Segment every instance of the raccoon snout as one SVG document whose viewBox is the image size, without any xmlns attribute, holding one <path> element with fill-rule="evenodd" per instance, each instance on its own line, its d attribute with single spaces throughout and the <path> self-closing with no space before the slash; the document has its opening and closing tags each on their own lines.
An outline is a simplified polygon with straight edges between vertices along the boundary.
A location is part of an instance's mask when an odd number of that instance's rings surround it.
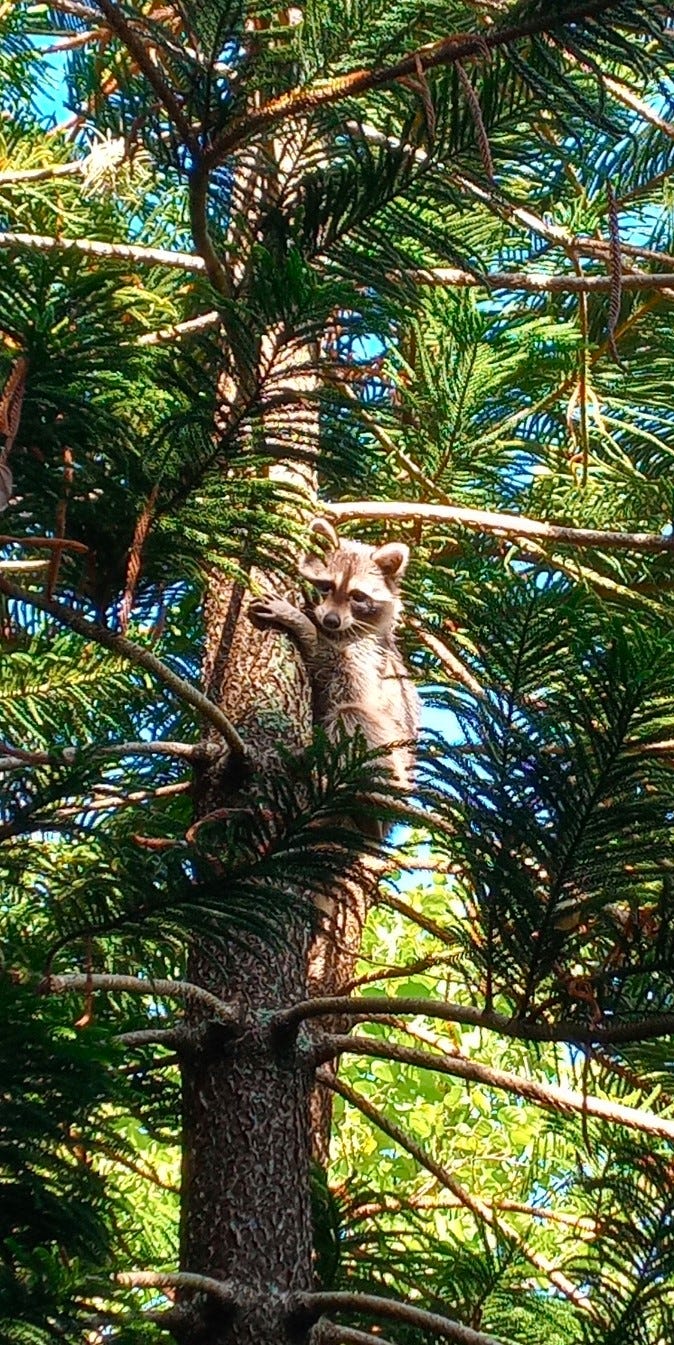
<svg viewBox="0 0 674 1345">
<path fill-rule="evenodd" d="M 341 627 L 341 619 L 338 613 L 334 612 L 328 612 L 322 617 L 321 622 L 325 629 L 335 631 Z"/>
</svg>

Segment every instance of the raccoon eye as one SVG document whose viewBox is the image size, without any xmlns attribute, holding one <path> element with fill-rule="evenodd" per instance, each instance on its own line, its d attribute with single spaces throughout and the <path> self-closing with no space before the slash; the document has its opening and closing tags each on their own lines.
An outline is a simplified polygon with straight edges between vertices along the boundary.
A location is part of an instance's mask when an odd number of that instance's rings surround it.
<svg viewBox="0 0 674 1345">
<path fill-rule="evenodd" d="M 360 591 L 351 591 L 349 595 L 351 600 L 358 604 L 369 603 L 370 600 L 368 596 Z"/>
<path fill-rule="evenodd" d="M 313 587 L 320 595 L 328 595 L 334 590 L 334 584 L 332 581 L 322 580 L 315 580 L 311 582 Z"/>
</svg>

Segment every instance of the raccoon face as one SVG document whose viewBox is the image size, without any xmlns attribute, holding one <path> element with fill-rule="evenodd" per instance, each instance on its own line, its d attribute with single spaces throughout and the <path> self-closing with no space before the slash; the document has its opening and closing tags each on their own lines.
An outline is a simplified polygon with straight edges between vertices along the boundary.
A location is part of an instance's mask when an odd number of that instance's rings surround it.
<svg viewBox="0 0 674 1345">
<path fill-rule="evenodd" d="M 386 634 L 392 630 L 400 610 L 397 583 L 407 565 L 408 549 L 402 544 L 392 543 L 379 548 L 374 548 L 355 542 L 342 542 L 338 548 L 321 557 L 314 555 L 307 557 L 300 569 L 301 576 L 308 581 L 311 592 L 308 609 L 317 626 L 331 639 L 352 639 L 372 634 Z"/>
</svg>

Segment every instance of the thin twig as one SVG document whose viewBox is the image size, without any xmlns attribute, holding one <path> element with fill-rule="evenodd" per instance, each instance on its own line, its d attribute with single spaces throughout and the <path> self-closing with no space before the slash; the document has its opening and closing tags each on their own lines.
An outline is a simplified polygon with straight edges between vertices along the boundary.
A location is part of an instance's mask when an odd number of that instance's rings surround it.
<svg viewBox="0 0 674 1345">
<path fill-rule="evenodd" d="M 454 523 L 477 530 L 515 538 L 534 538 L 581 548 L 592 548 L 612 550 L 627 550 L 645 553 L 657 553 L 674 551 L 674 536 L 655 533 L 638 533 L 578 528 L 555 524 L 507 513 L 473 509 L 461 506 L 391 501 L 350 501 L 337 503 L 323 502 L 321 507 L 330 517 L 342 520 L 371 519 L 414 521 L 431 524 Z"/>
<path fill-rule="evenodd" d="M 378 903 L 389 907 L 414 923 L 445 945 L 456 950 L 457 944 L 456 936 L 449 931 L 445 929 L 430 917 L 415 909 L 401 898 L 387 890 L 380 890 L 377 899 Z"/>
<path fill-rule="evenodd" d="M 39 168 L 16 170 L 7 170 L 0 172 L 0 186 L 11 185 L 48 180 L 53 178 L 82 175 L 84 171 L 87 160 L 83 158 L 72 162 L 47 165 Z"/>
<path fill-rule="evenodd" d="M 198 155 L 200 151 L 199 137 L 184 113 L 179 95 L 168 83 L 149 51 L 141 35 L 131 26 L 123 13 L 112 0 L 96 0 L 109 26 L 127 49 L 138 67 L 145 76 L 180 135 L 184 143 L 191 151 L 193 155 Z"/>
<path fill-rule="evenodd" d="M 216 728 L 234 755 L 241 759 L 247 757 L 247 749 L 235 728 L 215 704 L 150 651 L 121 635 L 115 633 L 101 623 L 92 621 L 55 600 L 25 590 L 0 575 L 0 591 L 20 603 L 37 608 L 80 636 L 111 650 L 121 657 L 153 674 L 179 699 L 190 705 L 206 720 Z"/>
</svg>

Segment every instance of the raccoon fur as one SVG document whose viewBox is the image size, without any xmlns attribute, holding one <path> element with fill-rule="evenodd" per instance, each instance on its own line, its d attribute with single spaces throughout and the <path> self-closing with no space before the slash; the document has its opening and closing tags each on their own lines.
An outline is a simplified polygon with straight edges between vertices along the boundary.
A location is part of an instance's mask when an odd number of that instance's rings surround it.
<svg viewBox="0 0 674 1345">
<path fill-rule="evenodd" d="M 299 574 L 308 584 L 312 595 L 302 610 L 285 599 L 272 596 L 250 602 L 247 615 L 258 629 L 271 628 L 285 632 L 298 648 L 309 675 L 312 690 L 314 719 L 333 737 L 341 726 L 349 734 L 360 728 L 369 747 L 383 752 L 381 758 L 399 789 L 411 788 L 415 745 L 419 727 L 419 699 L 396 645 L 395 630 L 402 609 L 398 587 L 410 554 L 403 543 L 391 543 L 378 547 L 339 538 L 329 523 L 318 518 L 311 530 L 327 538 L 331 546 L 323 555 L 309 554 L 301 564 Z"/>
</svg>

